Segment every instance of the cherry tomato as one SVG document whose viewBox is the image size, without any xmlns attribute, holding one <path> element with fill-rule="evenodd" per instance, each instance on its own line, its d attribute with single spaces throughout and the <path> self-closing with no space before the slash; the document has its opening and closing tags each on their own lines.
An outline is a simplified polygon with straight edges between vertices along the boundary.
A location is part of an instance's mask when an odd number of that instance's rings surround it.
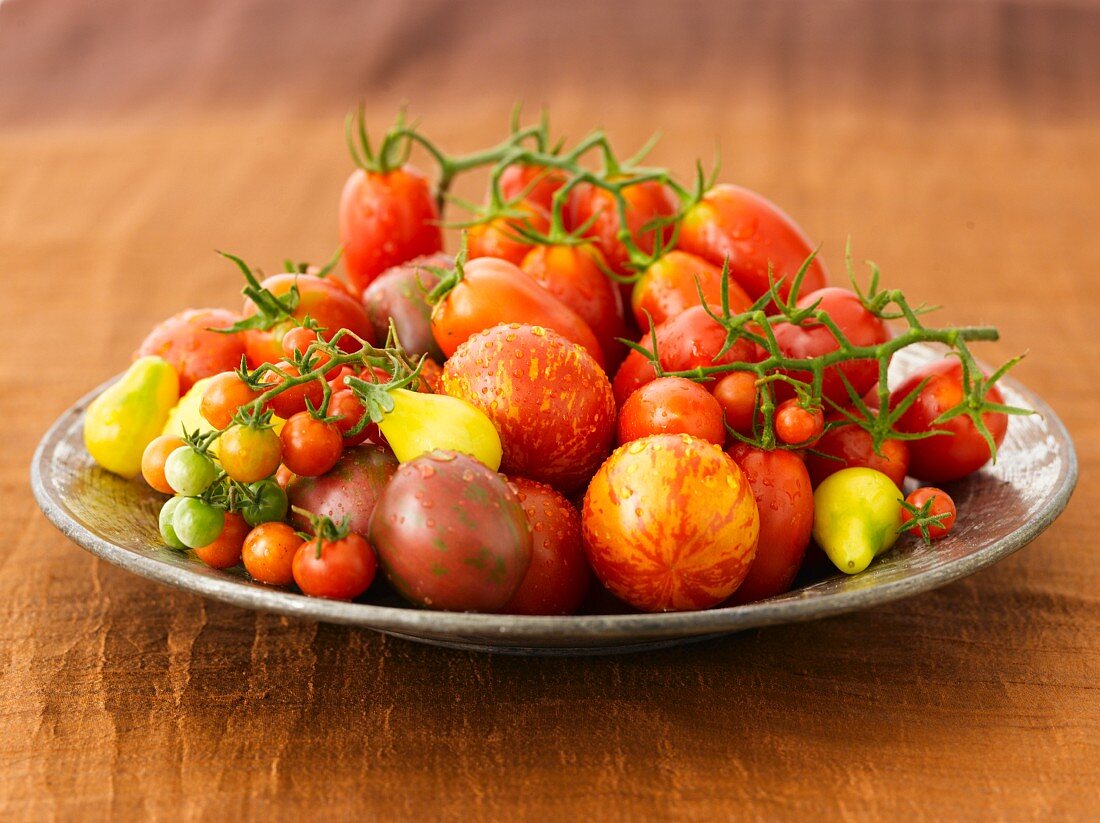
<svg viewBox="0 0 1100 823">
<path fill-rule="evenodd" d="M 151 441 L 146 447 L 142 455 L 141 464 L 142 475 L 148 484 L 157 491 L 168 494 L 174 494 L 174 489 L 169 485 L 165 476 L 165 462 L 169 454 L 185 444 L 181 438 L 170 435 L 162 435 Z"/>
<path fill-rule="evenodd" d="M 811 445 L 822 434 L 824 426 L 824 415 L 820 409 L 809 409 L 802 407 L 797 399 L 789 399 L 780 403 L 775 412 L 774 425 L 777 437 L 785 443 L 792 445 Z"/>
<path fill-rule="evenodd" d="M 185 445 L 177 448 L 169 454 L 165 461 L 164 472 L 167 485 L 176 493 L 186 496 L 195 496 L 203 493 L 214 481 L 218 474 L 217 468 L 210 458 Z"/>
<path fill-rule="evenodd" d="M 756 555 L 745 579 L 730 600 L 729 604 L 742 604 L 778 595 L 788 591 L 801 565 L 810 541 L 814 511 L 813 491 L 805 465 L 793 451 L 779 449 L 766 451 L 738 442 L 728 450 L 741 469 L 755 497 L 760 518 L 760 530 Z"/>
<path fill-rule="evenodd" d="M 293 561 L 296 553 L 304 542 L 290 525 L 280 522 L 265 522 L 252 529 L 245 538 L 242 549 L 242 560 L 247 571 L 257 581 L 271 585 L 287 585 L 294 581 L 293 572 Z"/>
<path fill-rule="evenodd" d="M 928 382 L 914 403 L 902 415 L 896 423 L 897 431 L 919 433 L 939 429 L 949 433 L 909 441 L 910 462 L 909 472 L 912 476 L 931 482 L 948 482 L 959 479 L 977 470 L 987 463 L 991 456 L 988 445 L 969 417 L 959 416 L 939 424 L 932 423 L 940 414 L 956 406 L 964 397 L 961 362 L 954 357 L 924 366 L 912 374 L 893 391 L 890 398 L 891 408 L 895 407 L 927 377 Z M 998 446 L 1003 442 L 1008 426 L 1007 414 L 996 412 L 982 414 L 983 421 Z M 986 401 L 1003 404 L 1003 396 L 995 385 L 986 392 Z"/>
<path fill-rule="evenodd" d="M 946 515 L 943 519 L 936 523 L 930 523 L 926 526 L 929 540 L 937 540 L 943 538 L 949 533 L 955 524 L 957 515 L 955 503 L 947 493 L 935 487 L 921 487 L 909 494 L 906 499 L 906 503 L 920 510 L 928 500 L 933 500 L 927 513 L 929 516 Z M 915 521 L 914 515 L 908 508 L 903 508 L 902 515 L 903 524 Z M 919 526 L 914 525 L 906 531 L 918 537 L 924 537 Z"/>
<path fill-rule="evenodd" d="M 284 334 L 281 341 L 283 353 L 287 361 L 293 360 L 295 354 L 304 355 L 310 346 L 319 340 L 318 331 L 299 326 L 291 329 Z M 330 360 L 329 355 L 321 351 L 316 351 L 312 354 L 314 369 L 322 366 Z M 330 379 L 336 375 L 342 367 L 338 367 L 326 373 L 326 379 Z"/>
<path fill-rule="evenodd" d="M 225 512 L 195 497 L 182 497 L 172 511 L 172 527 L 179 541 L 191 549 L 209 545 L 215 541 L 221 533 L 225 524 Z"/>
<path fill-rule="evenodd" d="M 443 246 L 439 214 L 427 179 L 411 165 L 383 173 L 355 169 L 344 186 L 339 205 L 339 236 L 344 249 L 344 266 L 356 289 L 361 292 L 375 278 L 388 268 L 416 257 L 441 251 Z"/>
<path fill-rule="evenodd" d="M 565 182 L 565 175 L 557 170 L 529 164 L 513 164 L 504 169 L 498 181 L 498 186 L 505 201 L 512 202 L 522 197 L 526 201 L 540 207 L 547 212 L 551 211 L 553 195 Z"/>
<path fill-rule="evenodd" d="M 337 600 L 352 600 L 367 590 L 374 579 L 377 569 L 377 559 L 374 551 L 364 538 L 356 534 L 350 534 L 338 540 L 324 540 L 317 538 L 301 544 L 295 552 L 292 562 L 292 573 L 295 584 L 307 595 Z"/>
<path fill-rule="evenodd" d="M 751 298 L 757 299 L 769 289 L 769 263 L 780 286 L 781 297 L 787 297 L 791 280 L 815 247 L 799 226 L 774 204 L 752 191 L 734 185 L 722 184 L 711 189 L 683 218 L 678 239 L 678 247 L 721 266 L 728 255 L 731 275 Z M 828 279 L 825 266 L 820 257 L 816 257 L 808 269 L 801 288 L 801 295 L 824 287 Z"/>
<path fill-rule="evenodd" d="M 339 430 L 343 439 L 344 446 L 351 446 L 360 444 L 368 440 L 379 442 L 378 428 L 376 424 L 368 422 L 358 434 L 351 436 L 347 434 L 358 424 L 366 410 L 360 400 L 350 389 L 345 388 L 335 392 L 331 395 L 328 412 L 329 416 L 340 418 L 333 422 Z"/>
<path fill-rule="evenodd" d="M 858 295 L 848 289 L 829 287 L 806 294 L 797 301 L 797 306 L 802 309 L 819 302 L 818 308 L 826 313 L 854 346 L 873 346 L 888 340 L 888 331 L 882 320 L 864 308 Z M 817 357 L 837 350 L 839 345 L 832 332 L 824 325 L 808 321 L 804 326 L 777 322 L 772 328 L 780 349 L 785 356 L 798 359 Z M 844 375 L 860 397 L 878 382 L 879 368 L 877 359 L 848 361 L 825 368 L 822 390 L 824 396 L 838 403 L 849 404 L 850 396 L 840 375 Z M 793 371 L 790 376 L 808 383 L 812 379 L 809 371 Z M 776 386 L 777 393 L 790 392 L 789 388 L 781 383 Z"/>
<path fill-rule="evenodd" d="M 655 434 L 689 434 L 721 446 L 725 441 L 724 412 L 715 397 L 699 384 L 681 377 L 662 377 L 642 386 L 629 397 L 619 413 L 617 432 L 619 444 Z"/>
<path fill-rule="evenodd" d="M 177 507 L 185 498 L 177 496 L 171 498 L 163 504 L 160 510 L 158 521 L 159 530 L 162 538 L 167 546 L 177 550 L 186 550 L 187 546 L 176 535 L 173 523 L 174 514 Z"/>
<path fill-rule="evenodd" d="M 284 425 L 281 434 L 283 462 L 289 470 L 300 476 L 309 477 L 319 476 L 330 470 L 339 458 L 343 449 L 343 441 L 340 431 L 334 424 L 322 422 L 306 412 L 301 412 L 290 417 Z"/>
<path fill-rule="evenodd" d="M 605 356 L 609 370 L 617 366 L 624 356 L 626 348 L 618 339 L 627 336 L 620 290 L 602 269 L 607 266 L 602 254 L 594 244 L 588 243 L 581 245 L 537 245 L 522 259 L 521 268 L 541 286 L 581 317 L 594 333 Z"/>
<path fill-rule="evenodd" d="M 812 482 L 815 487 L 827 477 L 843 469 L 854 467 L 870 468 L 886 474 L 900 489 L 908 472 L 909 459 L 909 448 L 905 441 L 891 439 L 883 442 L 880 455 L 874 453 L 872 436 L 864 429 L 853 423 L 845 423 L 828 430 L 813 446 L 813 452 L 806 453 L 805 460 Z"/>
<path fill-rule="evenodd" d="M 135 358 L 152 354 L 161 357 L 172 365 L 178 374 L 180 396 L 184 395 L 194 383 L 203 378 L 237 368 L 245 351 L 245 337 L 243 333 L 223 334 L 210 329 L 230 328 L 241 318 L 226 309 L 198 309 L 184 311 L 158 324 L 147 336 L 135 353 Z"/>
<path fill-rule="evenodd" d="M 234 425 L 222 433 L 218 439 L 218 456 L 223 469 L 231 479 L 244 483 L 253 483 L 270 477 L 278 470 L 282 457 L 282 447 L 280 438 L 271 427 L 263 427 Z"/>
<path fill-rule="evenodd" d="M 512 207 L 513 211 L 520 212 L 522 216 L 499 217 L 484 223 L 476 224 L 467 230 L 467 246 L 469 259 L 481 257 L 492 257 L 506 260 L 516 265 L 521 263 L 534 244 L 523 239 L 516 231 L 517 227 L 532 229 L 541 234 L 545 234 L 549 227 L 549 217 L 543 209 L 530 203 L 522 202 Z"/>
<path fill-rule="evenodd" d="M 233 371 L 226 371 L 213 376 L 207 384 L 200 403 L 200 413 L 215 429 L 223 429 L 229 426 L 238 409 L 254 401 L 262 393 L 251 388 Z"/>
<path fill-rule="evenodd" d="M 757 399 L 756 375 L 752 372 L 740 371 L 733 371 L 720 376 L 712 385 L 712 393 L 723 410 L 726 424 L 735 431 L 745 435 L 750 434 L 753 430 Z"/>
<path fill-rule="evenodd" d="M 323 403 L 324 389 L 320 380 L 311 380 L 307 382 L 296 385 L 274 396 L 268 401 L 267 406 L 279 417 L 287 419 L 296 414 L 307 410 L 306 402 L 307 397 L 315 409 Z M 284 378 L 276 372 L 269 371 L 262 374 L 261 381 L 267 387 L 279 386 L 284 382 Z M 284 360 L 275 363 L 275 367 L 292 379 L 300 376 L 299 368 Z"/>
<path fill-rule="evenodd" d="M 275 521 L 281 521 L 285 519 L 289 508 L 287 492 L 279 484 L 275 479 L 266 479 L 250 484 L 250 490 L 255 499 L 247 502 L 241 506 L 241 514 L 249 525 L 253 527 L 264 523 Z"/>
<path fill-rule="evenodd" d="M 701 257 L 679 250 L 673 250 L 664 255 L 642 272 L 632 289 L 631 305 L 635 321 L 641 331 L 646 332 L 649 327 L 648 314 L 657 325 L 689 308 L 705 302 L 715 306 L 721 306 L 722 270 Z M 750 308 L 753 302 L 737 282 L 731 278 L 728 289 L 728 299 L 731 312 L 740 313 Z"/>
<path fill-rule="evenodd" d="M 545 327 L 584 347 L 603 369 L 605 362 L 603 352 L 593 332 L 581 318 L 516 266 L 506 261 L 493 258 L 479 258 L 466 263 L 461 281 L 436 304 L 432 317 L 432 331 L 445 356 L 451 357 L 462 343 L 478 332 L 503 323 L 519 323 Z"/>
<path fill-rule="evenodd" d="M 206 545 L 194 548 L 195 554 L 207 565 L 213 568 L 222 569 L 230 568 L 239 564 L 242 558 L 242 547 L 250 528 L 242 516 L 236 513 L 225 513 L 224 518 L 224 524 L 216 539 Z"/>
<path fill-rule="evenodd" d="M 629 273 L 629 251 L 619 237 L 620 219 L 617 200 L 611 193 L 595 185 L 582 183 L 572 189 L 563 215 L 566 228 L 571 231 L 587 223 L 586 236 L 591 237 L 597 242 L 613 270 L 621 274 Z M 667 225 L 658 232 L 653 230 L 643 231 L 645 227 L 657 218 L 673 216 L 678 210 L 678 199 L 669 187 L 657 181 L 650 180 L 627 186 L 620 191 L 626 203 L 627 228 L 636 246 L 647 255 L 653 252 L 656 233 L 666 240 L 672 229 Z"/>
</svg>

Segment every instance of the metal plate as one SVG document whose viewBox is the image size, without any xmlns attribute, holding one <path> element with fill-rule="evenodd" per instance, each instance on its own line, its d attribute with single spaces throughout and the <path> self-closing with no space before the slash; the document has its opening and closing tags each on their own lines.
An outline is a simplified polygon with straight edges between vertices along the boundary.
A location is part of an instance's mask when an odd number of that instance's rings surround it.
<svg viewBox="0 0 1100 823">
<path fill-rule="evenodd" d="M 731 633 L 750 628 L 809 620 L 869 608 L 925 591 L 976 572 L 1023 547 L 1049 526 L 1067 504 L 1077 479 L 1077 459 L 1068 431 L 1046 403 L 1012 378 L 999 383 L 1007 403 L 1033 408 L 1040 414 L 1012 419 L 996 465 L 948 487 L 961 514 L 953 534 L 928 548 L 907 537 L 858 576 L 832 576 L 779 597 L 750 605 L 685 613 L 582 615 L 566 617 L 533 617 L 430 611 L 373 602 L 344 603 L 311 598 L 252 582 L 241 569 L 217 572 L 192 556 L 167 549 L 160 541 L 156 517 L 164 498 L 139 480 L 127 481 L 98 468 L 87 453 L 82 442 L 83 410 L 108 383 L 86 396 L 57 420 L 40 442 L 31 467 L 32 490 L 45 515 L 68 537 L 94 554 L 142 576 L 224 602 L 309 619 L 361 626 L 417 641 L 458 648 L 522 654 L 582 654 L 639 651 Z M 942 354 L 930 346 L 913 346 L 896 355 L 890 374 L 897 377 Z"/>
</svg>

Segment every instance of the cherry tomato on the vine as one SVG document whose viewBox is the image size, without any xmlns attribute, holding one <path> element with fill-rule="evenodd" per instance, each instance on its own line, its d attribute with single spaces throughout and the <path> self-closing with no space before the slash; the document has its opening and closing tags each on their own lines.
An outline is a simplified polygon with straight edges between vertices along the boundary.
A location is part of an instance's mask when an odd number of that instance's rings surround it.
<svg viewBox="0 0 1100 823">
<path fill-rule="evenodd" d="M 723 411 L 717 400 L 704 387 L 688 379 L 677 377 L 663 377 L 646 384 L 630 395 L 619 413 L 617 427 L 618 442 L 621 444 L 655 434 L 689 434 L 721 446 L 726 436 Z"/>
<path fill-rule="evenodd" d="M 946 536 L 954 526 L 957 516 L 955 503 L 947 493 L 935 487 L 921 487 L 909 494 L 904 502 L 921 511 L 926 503 L 931 500 L 927 515 L 931 517 L 945 515 L 940 521 L 925 524 L 929 540 L 937 540 Z M 902 508 L 902 524 L 913 522 L 916 518 L 908 508 Z M 922 529 L 915 523 L 906 531 L 918 537 L 923 537 Z"/>
<path fill-rule="evenodd" d="M 814 487 L 827 477 L 845 468 L 859 467 L 873 469 L 886 474 L 900 489 L 908 472 L 909 459 L 909 449 L 906 441 L 891 439 L 884 440 L 879 455 L 874 452 L 872 435 L 860 426 L 850 422 L 828 429 L 813 447 L 813 451 L 804 457 Z"/>
<path fill-rule="evenodd" d="M 315 409 L 319 407 L 323 401 L 324 391 L 321 380 L 315 379 L 291 387 L 274 396 L 268 401 L 267 406 L 279 417 L 287 419 L 296 414 L 307 410 L 306 402 L 307 397 Z M 261 382 L 270 387 L 281 385 L 285 380 L 278 372 L 268 371 L 262 375 Z M 292 379 L 301 376 L 297 367 L 284 360 L 276 363 L 275 367 Z"/>
<path fill-rule="evenodd" d="M 239 513 L 225 513 L 222 529 L 216 538 L 206 545 L 194 548 L 195 554 L 208 566 L 218 569 L 225 569 L 238 565 L 241 561 L 243 544 L 250 529 L 250 527 Z"/>
<path fill-rule="evenodd" d="M 213 376 L 207 384 L 200 403 L 200 413 L 214 428 L 223 429 L 230 425 L 233 417 L 241 406 L 245 406 L 255 400 L 262 393 L 250 387 L 235 371 L 226 371 Z"/>
<path fill-rule="evenodd" d="M 700 257 L 680 250 L 672 250 L 646 268 L 632 288 L 631 305 L 635 321 L 643 333 L 649 329 L 648 314 L 657 325 L 689 308 L 704 303 L 721 306 L 722 269 Z M 731 278 L 728 288 L 728 300 L 731 313 L 741 313 L 750 308 L 753 302 L 737 282 Z"/>
<path fill-rule="evenodd" d="M 498 187 L 505 201 L 511 202 L 521 197 L 525 200 L 536 205 L 549 212 L 552 206 L 553 195 L 565 182 L 565 175 L 557 170 L 530 164 L 512 164 L 502 172 L 498 182 Z"/>
<path fill-rule="evenodd" d="M 379 442 L 379 436 L 376 424 L 368 422 L 358 434 L 352 436 L 348 434 L 359 422 L 366 411 L 360 399 L 349 389 L 345 388 L 333 393 L 330 399 L 328 412 L 329 416 L 339 418 L 333 422 L 342 434 L 344 446 L 353 446 L 369 440 Z"/>
<path fill-rule="evenodd" d="M 723 410 L 726 424 L 736 432 L 747 435 L 753 431 L 756 409 L 758 389 L 756 385 L 757 377 L 755 373 L 746 371 L 732 371 L 718 377 L 711 385 L 711 391 Z"/>
<path fill-rule="evenodd" d="M 334 466 L 343 450 L 343 440 L 339 428 L 332 423 L 322 422 L 307 412 L 301 412 L 290 417 L 284 425 L 280 436 L 282 443 L 282 459 L 287 468 L 299 476 L 312 477 L 322 475 Z"/>
<path fill-rule="evenodd" d="M 518 266 L 534 245 L 517 233 L 517 227 L 531 229 L 543 235 L 549 229 L 549 217 L 541 207 L 528 203 L 519 203 L 511 208 L 520 215 L 497 217 L 487 222 L 474 225 L 467 230 L 467 247 L 469 260 L 480 257 L 493 257 L 507 260 Z"/>
<path fill-rule="evenodd" d="M 242 515 L 250 526 L 254 526 L 273 521 L 280 521 L 285 520 L 289 506 L 287 494 L 275 479 L 270 478 L 251 484 L 249 489 L 254 499 L 247 501 L 241 505 L 240 510 Z"/>
<path fill-rule="evenodd" d="M 247 571 L 257 581 L 271 585 L 287 585 L 293 582 L 293 562 L 296 552 L 304 542 L 292 527 L 282 522 L 265 522 L 252 529 L 245 538 L 242 550 L 242 560 Z"/>
<path fill-rule="evenodd" d="M 377 559 L 374 551 L 365 539 L 357 534 L 350 534 L 338 540 L 325 540 L 317 538 L 301 544 L 295 552 L 292 562 L 292 572 L 294 581 L 305 594 L 335 600 L 352 600 L 367 590 L 374 579 L 377 569 Z"/>
<path fill-rule="evenodd" d="M 174 489 L 168 484 L 165 474 L 165 463 L 169 454 L 185 444 L 181 438 L 171 435 L 162 435 L 151 441 L 146 447 L 142 455 L 141 466 L 142 475 L 148 484 L 157 491 L 168 494 L 174 494 Z"/>
<path fill-rule="evenodd" d="M 270 426 L 234 425 L 220 435 L 218 456 L 223 469 L 231 479 L 244 483 L 253 483 L 270 477 L 277 471 L 282 459 L 282 448 L 280 438 Z"/>
<path fill-rule="evenodd" d="M 790 445 L 812 444 L 822 434 L 824 427 L 824 415 L 820 409 L 809 409 L 802 406 L 798 400 L 793 398 L 781 402 L 775 411 L 774 426 L 777 437 L 783 442 Z"/>
</svg>

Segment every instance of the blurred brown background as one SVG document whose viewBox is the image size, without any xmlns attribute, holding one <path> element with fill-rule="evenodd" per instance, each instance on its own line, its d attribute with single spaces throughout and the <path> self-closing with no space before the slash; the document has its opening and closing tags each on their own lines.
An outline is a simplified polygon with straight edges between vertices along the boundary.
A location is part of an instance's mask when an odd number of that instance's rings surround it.
<svg viewBox="0 0 1100 823">
<path fill-rule="evenodd" d="M 1096 562 L 1097 508 L 1100 269 L 1100 5 L 1082 2 L 392 2 L 183 2 L 6 0 L 0 7 L 0 255 L 6 291 L 7 356 L 0 358 L 0 499 L 8 532 L 0 557 L 0 814 L 4 819 L 374 815 L 562 818 L 886 816 L 1088 817 L 1100 786 L 1100 577 Z M 846 236 L 914 298 L 944 304 L 944 322 L 998 324 L 1004 341 L 982 351 L 989 361 L 1031 350 L 1016 374 L 1050 400 L 1075 435 L 1083 470 L 1075 501 L 1052 529 L 1021 553 L 967 581 L 874 612 L 755 632 L 686 649 L 620 659 L 520 660 L 429 649 L 365 632 L 253 614 L 172 591 L 94 560 L 52 529 L 34 507 L 25 479 L 34 444 L 53 418 L 88 389 L 119 370 L 150 325 L 186 305 L 237 304 L 238 275 L 211 251 L 219 246 L 269 268 L 285 257 L 325 259 L 336 245 L 335 202 L 350 165 L 342 141 L 342 117 L 360 97 L 380 130 L 403 102 L 446 147 L 467 151 L 498 139 L 515 100 L 550 108 L 556 131 L 574 137 L 599 124 L 627 151 L 658 129 L 665 135 L 652 159 L 685 173 L 721 146 L 724 178 L 759 189 L 796 216 L 837 270 Z"/>
</svg>

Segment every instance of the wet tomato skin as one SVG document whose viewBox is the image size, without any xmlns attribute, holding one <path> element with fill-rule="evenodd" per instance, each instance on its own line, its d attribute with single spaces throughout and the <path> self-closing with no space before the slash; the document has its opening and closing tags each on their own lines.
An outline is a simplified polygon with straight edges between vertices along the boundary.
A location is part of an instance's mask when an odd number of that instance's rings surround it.
<svg viewBox="0 0 1100 823">
<path fill-rule="evenodd" d="M 311 513 L 328 517 L 338 524 L 347 516 L 349 529 L 354 533 L 367 534 L 371 515 L 386 485 L 397 469 L 397 458 L 387 449 L 371 443 L 347 448 L 334 466 L 320 477 L 295 477 L 288 482 L 286 489 L 290 504 Z M 312 528 L 308 519 L 291 510 L 290 523 L 303 531 L 311 532 Z"/>
<path fill-rule="evenodd" d="M 184 395 L 194 383 L 203 378 L 238 368 L 245 349 L 245 337 L 243 333 L 224 334 L 210 330 L 230 327 L 239 320 L 239 316 L 227 310 L 214 308 L 186 310 L 163 321 L 151 330 L 135 352 L 134 359 L 148 355 L 160 356 L 174 367 L 178 374 L 180 396 Z"/>
<path fill-rule="evenodd" d="M 380 342 L 385 341 L 392 320 L 402 346 L 407 352 L 415 356 L 426 354 L 439 360 L 444 358 L 431 332 L 431 309 L 425 296 L 438 282 L 438 277 L 430 268 L 447 269 L 453 267 L 453 257 L 440 253 L 413 259 L 386 270 L 363 291 L 362 299 L 368 315 L 374 339 Z"/>
<path fill-rule="evenodd" d="M 760 520 L 752 492 L 740 469 L 719 447 L 688 435 L 655 435 L 620 446 L 594 476 L 583 501 L 582 526 L 586 554 L 598 578 L 615 596 L 644 611 L 671 611 L 709 608 L 728 598 L 743 581 L 755 556 Z"/>
<path fill-rule="evenodd" d="M 635 321 L 642 333 L 649 329 L 649 316 L 657 326 L 687 309 L 705 302 L 717 306 L 721 305 L 722 269 L 695 255 L 679 250 L 669 252 L 648 267 L 635 283 L 632 290 L 631 307 Z M 732 277 L 727 292 L 731 313 L 745 312 L 753 302 Z"/>
<path fill-rule="evenodd" d="M 910 493 L 906 499 L 907 503 L 919 509 L 930 499 L 934 500 L 927 513 L 932 516 L 946 515 L 940 522 L 927 525 L 929 539 L 933 541 L 943 538 L 952 530 L 956 521 L 957 513 L 954 501 L 946 492 L 934 487 L 921 487 Z M 907 509 L 903 509 L 902 516 L 903 523 L 908 523 L 915 519 L 913 514 Z M 919 526 L 914 525 L 907 530 L 912 536 L 923 537 Z"/>
<path fill-rule="evenodd" d="M 315 538 L 302 544 L 295 552 L 292 562 L 292 575 L 296 584 L 307 595 L 329 599 L 349 601 L 365 592 L 373 581 L 377 570 L 377 559 L 371 545 L 360 535 L 351 532 L 346 537 L 335 540 L 322 540 Z"/>
<path fill-rule="evenodd" d="M 714 396 L 699 384 L 680 377 L 661 377 L 643 386 L 629 397 L 620 411 L 617 426 L 617 441 L 621 444 L 654 434 L 689 434 L 720 446 L 724 444 L 726 435 L 723 410 Z"/>
<path fill-rule="evenodd" d="M 871 468 L 886 474 L 900 489 L 903 485 L 909 463 L 909 448 L 904 440 L 885 440 L 879 454 L 875 455 L 872 437 L 866 430 L 852 423 L 845 423 L 828 430 L 813 446 L 813 451 L 828 456 L 820 456 L 808 451 L 804 460 L 812 482 L 815 487 L 827 477 L 845 468 L 858 467 Z"/>
<path fill-rule="evenodd" d="M 292 568 L 294 555 L 303 542 L 291 526 L 281 522 L 268 522 L 256 526 L 248 534 L 244 542 L 242 552 L 242 560 L 246 569 L 255 580 L 270 585 L 288 585 L 293 582 L 293 572 Z"/>
</svg>

